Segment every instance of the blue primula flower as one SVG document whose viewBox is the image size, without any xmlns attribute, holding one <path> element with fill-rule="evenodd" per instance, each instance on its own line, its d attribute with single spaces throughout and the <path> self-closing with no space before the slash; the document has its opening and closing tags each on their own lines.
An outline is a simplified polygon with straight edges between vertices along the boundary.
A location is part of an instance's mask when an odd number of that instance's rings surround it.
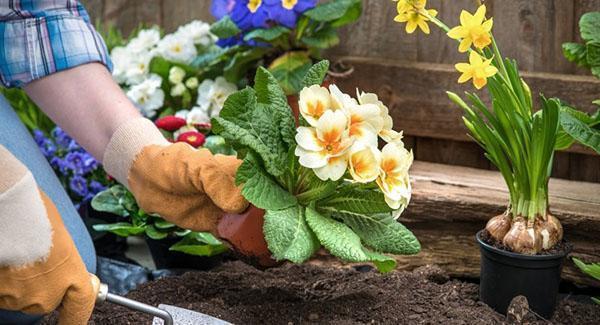
<svg viewBox="0 0 600 325">
<path fill-rule="evenodd" d="M 88 190 L 87 183 L 86 179 L 79 175 L 75 175 L 70 179 L 69 186 L 70 188 L 73 192 L 81 197 L 86 197 L 87 193 L 88 195 Z"/>
<path fill-rule="evenodd" d="M 264 0 L 265 6 L 269 16 L 269 19 L 276 23 L 293 29 L 296 25 L 298 17 L 304 12 L 316 6 L 317 0 Z"/>
<path fill-rule="evenodd" d="M 225 16 L 230 14 L 232 12 L 233 8 L 238 1 L 234 0 L 213 0 L 211 4 L 211 10 L 210 8 L 211 13 L 216 20 L 219 20 Z"/>
<path fill-rule="evenodd" d="M 211 13 L 216 19 L 220 19 L 227 15 L 229 15 L 232 21 L 243 31 L 245 31 L 256 28 L 264 28 L 268 27 L 267 23 L 268 19 L 268 13 L 264 4 L 264 0 L 213 0 L 211 7 Z"/>
<path fill-rule="evenodd" d="M 71 170 L 76 174 L 84 174 L 85 170 L 85 161 L 84 163 L 85 158 L 84 154 L 83 154 L 79 152 L 69 152 L 64 158 L 67 167 Z"/>
<path fill-rule="evenodd" d="M 55 127 L 52 131 L 51 134 L 55 141 L 58 146 L 64 149 L 69 149 L 70 151 L 70 145 L 72 145 L 73 139 L 63 130 L 59 127 Z"/>
<path fill-rule="evenodd" d="M 100 192 L 105 190 L 107 187 L 100 183 L 100 182 L 93 180 L 89 182 L 89 191 L 90 191 L 92 195 L 94 195 Z"/>
</svg>

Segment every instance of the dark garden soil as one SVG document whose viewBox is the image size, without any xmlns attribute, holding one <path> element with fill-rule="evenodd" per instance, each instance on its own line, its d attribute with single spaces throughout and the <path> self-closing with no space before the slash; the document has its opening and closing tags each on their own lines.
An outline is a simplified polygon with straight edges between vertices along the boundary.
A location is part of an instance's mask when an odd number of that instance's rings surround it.
<svg viewBox="0 0 600 325">
<path fill-rule="evenodd" d="M 449 279 L 442 270 L 434 266 L 421 267 L 412 272 L 399 271 L 384 275 L 378 273 L 369 266 L 356 266 L 352 268 L 338 268 L 310 265 L 285 265 L 278 268 L 261 271 L 240 262 L 229 262 L 214 270 L 205 272 L 190 272 L 180 276 L 166 278 L 143 285 L 130 293 L 128 297 L 154 305 L 165 303 L 203 312 L 237 324 L 466 324 L 499 324 L 506 321 L 505 316 L 496 313 L 486 305 L 478 301 L 478 286 L 472 283 Z M 551 322 L 569 324 L 600 324 L 600 306 L 567 299 L 561 301 Z M 105 304 L 97 307 L 90 324 L 151 324 L 150 317 L 113 305 Z M 538 319 L 532 324 L 544 324 L 548 323 Z M 525 319 L 536 319 L 530 313 Z M 53 321 L 48 318 L 47 325 Z"/>
</svg>

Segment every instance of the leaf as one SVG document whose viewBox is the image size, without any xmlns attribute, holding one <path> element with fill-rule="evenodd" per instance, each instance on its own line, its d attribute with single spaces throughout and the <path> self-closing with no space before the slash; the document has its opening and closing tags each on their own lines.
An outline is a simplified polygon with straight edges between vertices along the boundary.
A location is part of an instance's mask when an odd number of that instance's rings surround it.
<svg viewBox="0 0 600 325">
<path fill-rule="evenodd" d="M 576 43 L 563 43 L 562 46 L 563 51 L 563 55 L 570 61 L 582 66 L 587 66 L 586 58 L 587 54 L 585 45 Z"/>
<path fill-rule="evenodd" d="M 600 12 L 588 12 L 581 16 L 579 23 L 580 31 L 582 39 L 587 42 L 591 41 L 600 42 Z"/>
<path fill-rule="evenodd" d="M 587 54 L 586 59 L 587 65 L 591 67 L 600 67 L 600 42 L 588 42 L 586 45 L 586 50 Z"/>
<path fill-rule="evenodd" d="M 276 260 L 288 260 L 295 263 L 301 263 L 307 260 L 319 249 L 320 245 L 315 235 L 306 223 L 304 215 L 304 208 L 298 205 L 283 210 L 275 211 L 267 209 L 264 219 L 263 231 L 269 248 Z"/>
<path fill-rule="evenodd" d="M 378 253 L 367 250 L 365 252 L 369 258 L 380 272 L 385 273 L 392 271 L 396 268 L 397 264 L 396 260 L 394 258 Z"/>
<path fill-rule="evenodd" d="M 162 230 L 171 229 L 175 227 L 176 227 L 176 225 L 163 219 L 156 219 L 154 222 L 154 226 L 157 228 Z"/>
<path fill-rule="evenodd" d="M 337 32 L 334 28 L 325 28 L 321 29 L 310 35 L 306 35 L 300 40 L 309 47 L 320 49 L 327 49 L 335 46 L 339 44 L 340 42 L 339 36 Z"/>
<path fill-rule="evenodd" d="M 336 192 L 337 187 L 340 182 L 332 181 L 324 181 L 318 178 L 313 171 L 304 167 L 299 167 L 300 171 L 302 175 L 302 183 L 305 184 L 301 190 L 296 196 L 302 204 L 307 205 L 311 202 L 320 200 L 325 198 Z M 297 161 L 297 157 L 293 157 L 296 161 Z"/>
<path fill-rule="evenodd" d="M 306 220 L 308 224 L 313 231 L 320 242 L 330 253 L 346 261 L 357 262 L 361 262 L 371 260 L 364 251 L 362 246 L 360 237 L 353 232 L 349 227 L 342 223 L 320 214 L 312 208 L 306 207 Z"/>
<path fill-rule="evenodd" d="M 394 254 L 404 255 L 417 254 L 420 250 L 420 243 L 413 233 L 400 223 L 393 219 L 390 213 L 384 214 L 375 214 L 369 215 L 349 212 L 347 211 L 340 211 L 334 215 L 340 218 L 347 225 L 359 236 L 366 245 L 377 251 Z"/>
<path fill-rule="evenodd" d="M 275 77 L 266 69 L 260 66 L 256 72 L 254 88 L 257 94 L 257 99 L 258 103 L 262 103 L 268 105 L 275 114 L 275 118 L 276 122 L 279 126 L 280 134 L 283 140 L 288 146 L 288 148 L 295 145 L 295 138 L 296 130 L 295 121 L 292 114 L 292 111 L 288 104 L 287 98 Z"/>
<path fill-rule="evenodd" d="M 223 39 L 231 37 L 238 35 L 241 31 L 237 26 L 231 19 L 229 16 L 225 16 L 213 24 L 210 28 L 210 32 L 218 37 L 218 38 Z"/>
<path fill-rule="evenodd" d="M 591 148 L 600 154 L 600 130 L 594 129 L 590 127 L 580 120 L 574 117 L 570 114 L 560 114 L 560 124 L 564 130 L 568 134 L 580 143 Z"/>
<path fill-rule="evenodd" d="M 219 116 L 212 119 L 212 132 L 221 136 L 235 148 L 248 148 L 257 153 L 265 164 L 265 168 L 271 175 L 280 176 L 284 171 L 287 158 L 287 151 L 286 146 L 280 134 L 280 127 L 275 123 L 272 120 L 274 114 L 273 109 L 265 105 L 258 104 L 255 91 L 250 88 L 246 88 L 229 96 L 225 102 L 224 107 Z"/>
<path fill-rule="evenodd" d="M 352 8 L 356 6 L 356 2 L 361 0 L 335 0 L 320 4 L 318 6 L 305 12 L 304 15 L 316 21 L 323 22 L 329 22 L 334 21 L 340 19 L 345 16 L 348 11 Z"/>
<path fill-rule="evenodd" d="M 344 15 L 338 19 L 332 22 L 331 26 L 337 28 L 341 27 L 354 22 L 358 20 L 362 13 L 362 0 L 354 0 L 352 5 L 348 9 Z"/>
<path fill-rule="evenodd" d="M 99 193 L 92 199 L 91 204 L 92 208 L 98 211 L 112 213 L 124 217 L 129 216 L 129 211 L 121 204 L 120 199 L 120 193 L 124 193 L 124 188 L 120 185 L 116 185 Z"/>
<path fill-rule="evenodd" d="M 145 234 L 150 238 L 156 240 L 160 240 L 165 238 L 168 236 L 168 232 L 164 232 L 159 230 L 154 226 L 152 225 L 150 225 L 145 228 Z"/>
<path fill-rule="evenodd" d="M 227 251 L 227 247 L 221 243 L 217 245 L 206 244 L 201 237 L 199 237 L 197 232 L 191 232 L 186 235 L 178 242 L 173 245 L 168 249 L 171 251 L 175 251 L 180 252 L 191 255 L 202 256 L 212 256 L 220 254 Z"/>
<path fill-rule="evenodd" d="M 589 275 L 597 280 L 600 280 L 600 263 L 593 263 L 587 264 L 577 258 L 573 258 L 573 260 L 576 266 L 583 272 Z"/>
<path fill-rule="evenodd" d="M 224 78 L 228 81 L 233 83 L 237 83 L 244 78 L 250 69 L 256 67 L 257 63 L 269 50 L 268 48 L 260 47 L 255 47 L 244 51 L 238 52 L 233 55 L 228 64 L 224 67 L 223 74 Z"/>
<path fill-rule="evenodd" d="M 235 152 L 232 147 L 227 144 L 225 140 L 222 136 L 214 135 L 210 135 L 206 137 L 203 147 L 209 150 L 213 154 L 231 155 L 235 155 Z"/>
<path fill-rule="evenodd" d="M 93 225 L 93 229 L 97 231 L 105 231 L 113 233 L 120 236 L 125 237 L 137 235 L 141 234 L 145 232 L 145 226 L 133 226 L 132 224 L 125 222 L 118 222 L 120 223 L 108 224 L 101 224 Z"/>
<path fill-rule="evenodd" d="M 219 240 L 218 240 L 215 236 L 208 232 L 194 232 L 194 236 L 197 241 L 205 243 L 211 245 L 220 245 L 223 243 Z"/>
<path fill-rule="evenodd" d="M 258 160 L 253 153 L 248 153 L 238 171 L 236 178 L 237 185 L 243 183 L 242 190 L 242 195 L 250 202 L 258 208 L 269 210 L 279 210 L 294 206 L 297 202 L 297 198 L 284 189 L 267 174 L 263 169 Z"/>
<path fill-rule="evenodd" d="M 256 29 L 251 31 L 244 36 L 244 40 L 248 41 L 255 39 L 263 40 L 269 42 L 273 41 L 284 35 L 290 35 L 291 30 L 285 27 L 281 26 L 276 26 L 266 29 Z"/>
<path fill-rule="evenodd" d="M 227 53 L 232 49 L 228 48 L 222 48 L 216 45 L 211 47 L 205 52 L 198 56 L 192 61 L 191 66 L 198 68 L 203 68 L 221 60 L 222 56 Z"/>
<path fill-rule="evenodd" d="M 377 190 L 367 190 L 359 189 L 353 186 L 349 186 L 335 195 L 317 204 L 318 208 L 331 212 L 342 211 L 363 214 L 387 213 L 392 211 L 385 201 L 383 193 Z"/>
<path fill-rule="evenodd" d="M 313 85 L 322 85 L 323 82 L 329 69 L 330 63 L 328 60 L 322 60 L 311 67 L 305 75 L 302 82 L 302 87 L 309 87 Z"/>
<path fill-rule="evenodd" d="M 287 52 L 272 62 L 268 69 L 273 75 L 283 89 L 286 95 L 290 95 L 298 93 L 300 89 L 303 77 L 313 64 L 309 56 L 308 52 L 302 51 L 294 51 L 292 52 Z"/>
</svg>

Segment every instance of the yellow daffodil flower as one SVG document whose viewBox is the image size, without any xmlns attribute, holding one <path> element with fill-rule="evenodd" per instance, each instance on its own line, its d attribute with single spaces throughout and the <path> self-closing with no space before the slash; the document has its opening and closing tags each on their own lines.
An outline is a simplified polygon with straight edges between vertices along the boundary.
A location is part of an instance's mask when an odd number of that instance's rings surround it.
<svg viewBox="0 0 600 325">
<path fill-rule="evenodd" d="M 325 88 L 317 85 L 313 85 L 302 89 L 299 95 L 299 111 L 304 118 L 311 126 L 315 127 L 320 117 L 328 110 L 332 110 L 332 100 L 329 91 Z"/>
<path fill-rule="evenodd" d="M 408 205 L 411 195 L 411 186 L 408 172 L 413 160 L 413 156 L 412 152 L 407 150 L 402 146 L 393 143 L 389 143 L 383 147 L 381 152 L 380 167 L 380 174 L 376 181 L 384 196 L 385 200 L 389 207 L 395 210 L 400 209 Z"/>
<path fill-rule="evenodd" d="M 376 180 L 380 173 L 380 169 L 381 153 L 376 146 L 369 146 L 359 142 L 357 142 L 351 147 L 349 155 L 349 171 L 354 181 L 361 183 L 368 183 Z"/>
<path fill-rule="evenodd" d="M 337 180 L 341 178 L 346 171 L 348 164 L 348 151 L 353 143 L 353 138 L 349 137 L 348 125 L 348 121 L 345 114 L 340 110 L 335 111 L 328 110 L 321 116 L 317 122 L 316 127 L 298 127 L 295 139 L 298 145 L 294 153 L 299 157 L 299 162 L 302 166 L 313 169 L 316 175 L 322 180 Z"/>
<path fill-rule="evenodd" d="M 450 38 L 460 40 L 459 52 L 464 53 L 473 45 L 478 49 L 482 49 L 491 44 L 491 31 L 493 24 L 493 19 L 491 18 L 488 20 L 485 19 L 486 9 L 486 5 L 481 5 L 473 15 L 464 10 L 461 12 L 460 19 L 461 25 L 451 29 L 447 34 Z"/>
<path fill-rule="evenodd" d="M 406 23 L 406 32 L 410 34 L 413 33 L 418 26 L 424 34 L 430 34 L 430 29 L 427 23 L 430 20 L 422 13 L 425 12 L 432 17 L 437 16 L 437 11 L 433 9 L 425 9 L 426 4 L 426 0 L 399 0 L 397 6 L 398 15 L 393 19 L 397 22 Z"/>
<path fill-rule="evenodd" d="M 458 71 L 462 73 L 458 80 L 459 83 L 463 83 L 469 81 L 467 80 L 473 79 L 473 84 L 475 88 L 480 89 L 484 87 L 487 83 L 487 78 L 494 76 L 498 72 L 497 68 L 491 65 L 492 59 L 486 59 L 482 57 L 475 51 L 471 51 L 469 57 L 469 63 L 459 63 L 454 66 Z"/>
</svg>

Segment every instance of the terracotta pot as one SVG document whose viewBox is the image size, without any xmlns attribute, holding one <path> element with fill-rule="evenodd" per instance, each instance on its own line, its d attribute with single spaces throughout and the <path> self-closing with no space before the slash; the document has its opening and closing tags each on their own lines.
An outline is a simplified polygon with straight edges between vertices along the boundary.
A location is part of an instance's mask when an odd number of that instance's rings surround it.
<svg viewBox="0 0 600 325">
<path fill-rule="evenodd" d="M 239 254 L 239 258 L 253 265 L 260 267 L 270 267 L 280 264 L 272 258 L 263 234 L 264 215 L 265 211 L 251 205 L 244 213 L 238 215 L 234 214 L 225 214 L 219 223 L 217 230 L 219 238 L 227 242 L 235 253 Z"/>
</svg>

